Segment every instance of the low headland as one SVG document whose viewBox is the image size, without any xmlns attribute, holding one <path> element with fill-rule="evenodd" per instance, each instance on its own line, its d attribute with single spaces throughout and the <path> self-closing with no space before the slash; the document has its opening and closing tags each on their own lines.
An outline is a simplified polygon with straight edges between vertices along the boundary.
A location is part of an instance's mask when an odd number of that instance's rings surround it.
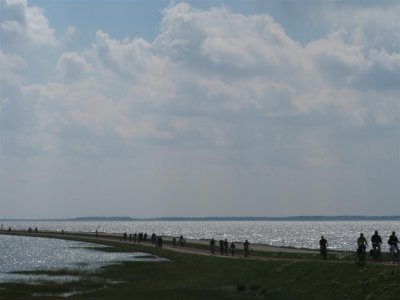
<svg viewBox="0 0 400 300">
<path fill-rule="evenodd" d="M 368 256 L 366 262 L 361 264 L 356 261 L 355 253 L 340 251 L 329 251 L 328 261 L 322 261 L 317 250 L 270 247 L 265 245 L 254 245 L 248 258 L 243 257 L 242 244 L 237 244 L 237 250 L 234 257 L 217 254 L 213 255 L 209 252 L 208 240 L 187 240 L 184 246 L 172 246 L 171 237 L 164 237 L 163 248 L 156 248 L 150 243 L 135 243 L 128 240 L 124 241 L 122 234 L 95 233 L 71 232 L 55 232 L 47 231 L 41 232 L 11 231 L 1 230 L 0 234 L 8 234 L 30 236 L 41 238 L 58 238 L 97 243 L 110 246 L 95 251 L 130 252 L 142 252 L 168 259 L 168 261 L 154 263 L 142 262 L 124 262 L 104 267 L 98 272 L 55 270 L 26 271 L 27 274 L 70 275 L 78 275 L 82 279 L 72 282 L 14 282 L 0 283 L 0 299 L 158 299 L 275 299 L 397 299 L 400 294 L 400 267 L 389 263 L 388 253 L 383 254 L 383 262 L 374 264 Z"/>
</svg>

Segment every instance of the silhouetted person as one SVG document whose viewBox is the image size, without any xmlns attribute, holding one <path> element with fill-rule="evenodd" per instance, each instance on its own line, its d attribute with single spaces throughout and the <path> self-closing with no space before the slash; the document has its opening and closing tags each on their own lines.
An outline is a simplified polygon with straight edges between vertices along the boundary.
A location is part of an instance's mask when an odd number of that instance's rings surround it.
<svg viewBox="0 0 400 300">
<path fill-rule="evenodd" d="M 127 235 L 126 231 L 123 235 L 123 241 L 126 241 L 127 239 Z"/>
<path fill-rule="evenodd" d="M 371 238 L 371 243 L 374 251 L 376 249 L 379 251 L 381 251 L 382 238 L 381 237 L 378 233 L 378 231 L 375 231 L 374 235 Z"/>
<path fill-rule="evenodd" d="M 38 232 L 38 228 L 36 226 L 34 231 L 35 231 L 36 234 Z"/>
<path fill-rule="evenodd" d="M 96 229 L 95 233 L 95 237 L 98 238 L 98 230 Z"/>
<path fill-rule="evenodd" d="M 146 241 L 147 243 L 147 238 L 148 236 L 146 232 L 145 231 L 143 238 L 145 243 Z"/>
<path fill-rule="evenodd" d="M 368 245 L 367 241 L 364 236 L 363 233 L 360 233 L 360 235 L 358 239 L 357 240 L 357 246 L 358 244 L 357 253 L 358 257 L 360 262 L 363 262 L 365 260 L 366 246 Z"/>
<path fill-rule="evenodd" d="M 250 244 L 247 239 L 243 245 L 244 245 L 244 257 L 248 257 L 250 254 Z"/>
<path fill-rule="evenodd" d="M 31 233 L 32 233 L 32 229 L 33 228 L 29 227 L 28 232 Z"/>
<path fill-rule="evenodd" d="M 62 228 L 61 234 L 64 235 L 64 230 Z"/>
<path fill-rule="evenodd" d="M 223 240 L 220 240 L 219 243 L 220 250 L 220 254 L 223 255 L 224 253 L 224 245 L 222 244 L 224 244 Z"/>
<path fill-rule="evenodd" d="M 327 249 L 328 241 L 323 237 L 325 236 L 321 236 L 321 238 L 319 242 L 320 248 L 320 252 L 321 256 L 325 261 L 327 258 Z"/>
<path fill-rule="evenodd" d="M 180 235 L 179 242 L 180 246 L 182 246 L 182 248 L 185 244 L 185 240 L 183 236 L 184 235 Z"/>
<path fill-rule="evenodd" d="M 138 236 L 138 241 L 139 243 L 143 241 L 143 234 L 141 231 Z"/>
<path fill-rule="evenodd" d="M 162 248 L 163 244 L 163 241 L 161 236 L 159 236 L 157 240 L 157 242 L 158 248 Z"/>
<path fill-rule="evenodd" d="M 363 233 L 360 233 L 360 235 L 358 239 L 357 240 L 357 244 L 359 247 L 364 249 L 365 250 L 367 245 L 368 245 L 367 241 L 364 236 Z"/>
<path fill-rule="evenodd" d="M 151 242 L 154 246 L 156 243 L 156 238 L 157 238 L 155 233 L 153 232 L 151 236 Z"/>
<path fill-rule="evenodd" d="M 173 237 L 172 243 L 173 247 L 177 247 L 177 242 L 176 237 Z"/>
<path fill-rule="evenodd" d="M 400 252 L 399 251 L 398 245 L 399 241 L 395 234 L 395 232 L 392 232 L 392 233 L 388 240 L 388 244 L 391 246 L 389 247 L 393 247 L 396 252 Z"/>
<path fill-rule="evenodd" d="M 229 244 L 226 238 L 224 241 L 223 247 L 224 245 L 224 254 L 227 255 L 228 255 L 228 252 Z"/>
<path fill-rule="evenodd" d="M 138 237 L 137 233 L 134 233 L 133 238 L 134 242 L 136 243 L 138 239 Z"/>
<path fill-rule="evenodd" d="M 11 232 L 11 227 L 8 227 L 8 231 Z"/>
<path fill-rule="evenodd" d="M 230 247 L 230 251 L 232 256 L 235 256 L 235 246 L 234 242 L 231 242 Z"/>
<path fill-rule="evenodd" d="M 210 250 L 211 254 L 215 254 L 215 240 L 212 238 L 210 241 Z"/>
</svg>

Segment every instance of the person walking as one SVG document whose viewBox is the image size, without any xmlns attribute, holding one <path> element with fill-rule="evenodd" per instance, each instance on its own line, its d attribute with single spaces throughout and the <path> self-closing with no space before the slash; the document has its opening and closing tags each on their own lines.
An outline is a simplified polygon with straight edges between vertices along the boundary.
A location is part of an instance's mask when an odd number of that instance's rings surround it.
<svg viewBox="0 0 400 300">
<path fill-rule="evenodd" d="M 234 242 L 231 242 L 230 247 L 230 251 L 232 256 L 235 256 L 235 246 Z"/>
<path fill-rule="evenodd" d="M 213 237 L 210 241 L 210 253 L 214 255 L 215 253 L 215 241 Z"/>
<path fill-rule="evenodd" d="M 223 244 L 224 248 L 224 254 L 227 255 L 228 255 L 229 241 L 228 243 L 227 239 L 225 239 Z"/>
<path fill-rule="evenodd" d="M 222 255 L 224 255 L 224 243 L 222 239 L 219 241 L 220 253 Z"/>
<path fill-rule="evenodd" d="M 327 251 L 328 241 L 323 237 L 325 236 L 321 236 L 321 238 L 319 242 L 320 248 L 320 253 L 323 260 L 326 260 L 327 258 Z"/>
<path fill-rule="evenodd" d="M 244 246 L 244 257 L 249 257 L 250 253 L 250 244 L 248 240 L 246 239 L 245 243 L 243 244 Z"/>
<path fill-rule="evenodd" d="M 388 243 L 390 247 L 391 261 L 391 263 L 395 263 L 398 261 L 399 249 L 398 247 L 399 241 L 394 231 L 393 231 L 391 235 L 388 240 Z"/>
<path fill-rule="evenodd" d="M 357 251 L 357 255 L 359 259 L 360 262 L 363 262 L 365 259 L 366 250 L 366 246 L 368 245 L 367 241 L 364 236 L 363 233 L 360 233 L 360 235 L 357 240 L 357 247 L 358 245 Z"/>
</svg>

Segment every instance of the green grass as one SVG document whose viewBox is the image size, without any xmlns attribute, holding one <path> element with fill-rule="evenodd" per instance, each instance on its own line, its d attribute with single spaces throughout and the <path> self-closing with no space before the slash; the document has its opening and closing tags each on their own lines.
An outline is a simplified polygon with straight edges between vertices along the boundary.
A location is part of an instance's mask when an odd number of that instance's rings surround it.
<svg viewBox="0 0 400 300">
<path fill-rule="evenodd" d="M 170 259 L 168 262 L 125 262 L 121 264 L 108 266 L 93 274 L 84 274 L 81 281 L 64 283 L 48 282 L 33 285 L 20 283 L 0 283 L 0 299 L 62 299 L 63 293 L 78 292 L 67 299 L 180 299 L 276 299 L 396 299 L 400 293 L 400 268 L 396 266 L 388 266 L 370 263 L 360 265 L 354 262 L 327 262 L 311 260 L 305 261 L 264 261 L 222 258 L 218 256 L 205 256 L 174 252 L 166 249 L 158 249 L 137 244 L 113 242 L 101 242 L 112 247 L 99 249 L 103 251 L 139 251 Z M 67 271 L 59 270 L 56 275 L 72 275 Z M 82 239 L 90 242 L 97 241 L 93 239 Z M 54 275 L 50 270 L 47 274 Z"/>
</svg>

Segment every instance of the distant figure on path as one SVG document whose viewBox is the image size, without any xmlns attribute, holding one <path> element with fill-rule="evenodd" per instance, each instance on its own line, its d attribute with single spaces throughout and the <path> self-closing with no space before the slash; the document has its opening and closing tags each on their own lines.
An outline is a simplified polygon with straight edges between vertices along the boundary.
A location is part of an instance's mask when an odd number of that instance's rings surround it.
<svg viewBox="0 0 400 300">
<path fill-rule="evenodd" d="M 133 237 L 133 241 L 136 243 L 138 240 L 138 234 L 136 233 L 134 233 Z"/>
<path fill-rule="evenodd" d="M 234 242 L 231 242 L 230 247 L 230 251 L 232 256 L 235 256 L 235 246 Z"/>
<path fill-rule="evenodd" d="M 228 255 L 228 252 L 229 244 L 226 238 L 224 241 L 224 251 L 225 255 Z"/>
<path fill-rule="evenodd" d="M 160 235 L 157 239 L 157 246 L 158 248 L 162 248 L 163 244 L 163 241 L 161 236 Z"/>
<path fill-rule="evenodd" d="M 154 246 L 156 244 L 156 240 L 157 238 L 155 233 L 153 232 L 151 236 L 151 242 Z"/>
<path fill-rule="evenodd" d="M 357 250 L 357 255 L 359 259 L 360 262 L 362 262 L 365 260 L 366 246 L 368 245 L 367 241 L 363 235 L 363 233 L 360 233 L 360 235 L 358 239 L 357 240 L 358 249 Z"/>
<path fill-rule="evenodd" d="M 64 230 L 62 228 L 61 234 L 64 235 Z"/>
<path fill-rule="evenodd" d="M 327 247 L 328 243 L 326 239 L 325 240 L 324 236 L 321 236 L 321 238 L 319 242 L 320 248 L 320 252 L 321 256 L 325 261 L 327 258 Z"/>
<path fill-rule="evenodd" d="M 95 233 L 95 237 L 98 238 L 98 230 L 96 229 Z"/>
<path fill-rule="evenodd" d="M 29 227 L 28 232 L 31 233 L 32 233 L 32 229 L 33 228 Z"/>
<path fill-rule="evenodd" d="M 388 244 L 392 247 L 393 246 L 396 251 L 396 252 L 400 252 L 399 251 L 398 245 L 399 241 L 395 234 L 395 232 L 392 232 L 392 233 L 388 240 Z"/>
<path fill-rule="evenodd" d="M 147 241 L 148 236 L 146 232 L 144 234 L 143 240 L 144 238 L 144 242 L 148 242 Z"/>
<path fill-rule="evenodd" d="M 177 245 L 177 241 L 176 237 L 173 237 L 172 243 L 173 247 L 175 247 L 176 249 Z"/>
<path fill-rule="evenodd" d="M 220 250 L 220 254 L 223 255 L 224 253 L 224 245 L 222 244 L 224 244 L 223 240 L 220 240 L 219 243 Z"/>
<path fill-rule="evenodd" d="M 127 239 L 127 235 L 126 231 L 123 235 L 123 241 L 126 241 Z"/>
<path fill-rule="evenodd" d="M 36 234 L 38 232 L 38 228 L 36 226 L 34 231 L 35 231 Z"/>
<path fill-rule="evenodd" d="M 244 244 L 244 257 L 248 257 L 250 254 L 250 244 L 246 238 L 246 240 Z"/>
<path fill-rule="evenodd" d="M 378 231 L 375 231 L 374 235 L 371 238 L 371 242 L 373 249 L 373 250 L 375 249 L 379 249 L 377 250 L 381 251 L 382 238 L 381 237 L 378 233 Z"/>
<path fill-rule="evenodd" d="M 382 239 L 378 233 L 378 231 L 375 231 L 374 235 L 372 235 L 371 240 L 372 250 L 371 248 L 370 253 L 375 263 L 376 262 L 380 262 L 381 260 L 381 249 Z"/>
<path fill-rule="evenodd" d="M 184 235 L 180 235 L 179 242 L 180 246 L 182 246 L 182 248 L 185 244 L 185 240 L 183 236 Z"/>
<path fill-rule="evenodd" d="M 210 241 L 210 250 L 211 254 L 215 254 L 215 241 L 213 237 Z"/>
<path fill-rule="evenodd" d="M 392 235 L 389 237 L 388 242 L 390 249 L 391 263 L 395 263 L 398 262 L 399 249 L 398 246 L 399 241 L 395 234 L 395 232 L 392 232 Z"/>
<path fill-rule="evenodd" d="M 8 227 L 8 231 L 11 232 L 11 227 Z"/>
</svg>

